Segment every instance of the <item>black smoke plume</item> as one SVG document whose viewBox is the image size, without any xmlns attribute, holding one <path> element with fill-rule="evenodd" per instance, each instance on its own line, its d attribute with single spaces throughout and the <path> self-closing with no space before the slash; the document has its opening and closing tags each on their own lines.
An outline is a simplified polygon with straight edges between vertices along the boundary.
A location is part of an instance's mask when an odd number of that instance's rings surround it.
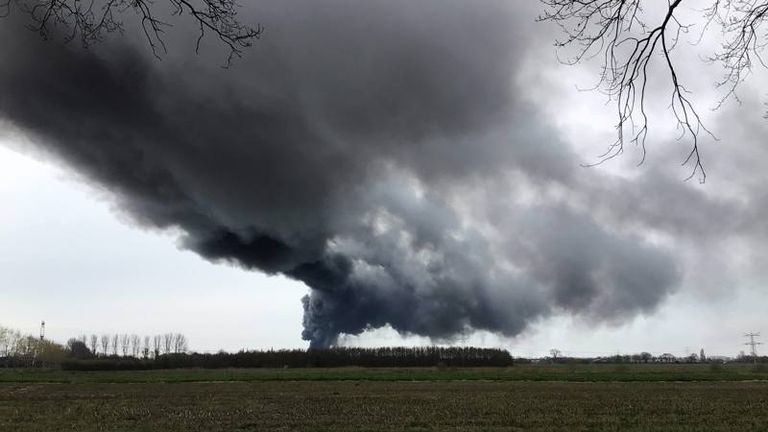
<svg viewBox="0 0 768 432">
<path fill-rule="evenodd" d="M 228 70 L 221 69 L 214 44 L 202 46 L 202 55 L 194 55 L 194 29 L 179 28 L 168 34 L 169 55 L 155 60 L 140 39 L 116 37 L 88 50 L 38 38 L 14 15 L 4 20 L 0 29 L 0 115 L 47 153 L 66 162 L 86 178 L 111 192 L 120 209 L 144 226 L 179 230 L 182 244 L 210 260 L 301 280 L 312 290 L 304 300 L 304 337 L 314 347 L 333 346 L 340 334 L 353 334 L 388 325 L 400 332 L 444 340 L 479 329 L 514 337 L 536 320 L 558 313 L 573 313 L 598 321 L 618 322 L 637 313 L 652 311 L 679 282 L 675 257 L 630 231 L 609 229 L 567 198 L 580 173 L 572 153 L 525 96 L 518 74 L 529 54 L 533 2 L 433 0 L 427 1 L 256 1 L 242 12 L 266 26 L 265 36 Z"/>
</svg>

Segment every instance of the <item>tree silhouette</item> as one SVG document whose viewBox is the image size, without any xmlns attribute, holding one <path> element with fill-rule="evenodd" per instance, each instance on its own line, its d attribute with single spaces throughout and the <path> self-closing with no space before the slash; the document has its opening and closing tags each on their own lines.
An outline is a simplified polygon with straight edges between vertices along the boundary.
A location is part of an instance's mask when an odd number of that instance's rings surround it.
<svg viewBox="0 0 768 432">
<path fill-rule="evenodd" d="M 646 90 L 649 83 L 650 62 L 655 58 L 661 59 L 672 88 L 670 108 L 676 120 L 681 139 L 687 137 L 692 144 L 683 164 L 693 166 L 689 179 L 698 175 L 701 182 L 705 181 L 706 175 L 700 152 L 700 137 L 703 133 L 714 137 L 704 125 L 692 102 L 690 94 L 676 68 L 674 53 L 680 44 L 682 36 L 692 30 L 696 23 L 686 23 L 680 18 L 682 6 L 701 7 L 701 2 L 695 3 L 690 0 L 670 0 L 663 2 L 644 0 L 540 0 L 546 9 L 539 17 L 540 21 L 554 22 L 563 30 L 565 37 L 554 44 L 559 48 L 574 48 L 575 53 L 563 62 L 570 64 L 576 64 L 593 57 L 599 57 L 602 65 L 597 87 L 617 105 L 617 139 L 598 160 L 598 164 L 621 154 L 627 142 L 640 146 L 645 160 L 648 119 L 646 108 Z M 720 49 L 704 60 L 721 64 L 726 74 L 715 84 L 724 91 L 717 107 L 730 98 L 738 98 L 736 90 L 750 73 L 755 64 L 767 66 L 762 56 L 768 41 L 768 34 L 762 25 L 768 18 L 768 0 L 708 0 L 700 11 L 700 42 L 705 33 L 713 29 L 719 30 L 722 41 Z M 645 7 L 663 7 L 662 13 L 654 14 L 646 11 Z"/>
<path fill-rule="evenodd" d="M 97 353 L 98 344 L 99 340 L 97 335 L 96 334 L 92 334 L 89 338 L 89 346 L 91 351 L 93 355 L 96 355 Z"/>
<path fill-rule="evenodd" d="M 86 343 L 80 340 L 74 338 L 67 341 L 67 348 L 71 356 L 77 359 L 90 359 L 93 355 L 92 351 L 89 349 Z"/>
<path fill-rule="evenodd" d="M 108 353 L 110 343 L 110 339 L 109 335 L 103 334 L 100 338 L 101 347 L 102 349 L 102 353 L 105 357 L 109 355 L 109 351 Z"/>
</svg>

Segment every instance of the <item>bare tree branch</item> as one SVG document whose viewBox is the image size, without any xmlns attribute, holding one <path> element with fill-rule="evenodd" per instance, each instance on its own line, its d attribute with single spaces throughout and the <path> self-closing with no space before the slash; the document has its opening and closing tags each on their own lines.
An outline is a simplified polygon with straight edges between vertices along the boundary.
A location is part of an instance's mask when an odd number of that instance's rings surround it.
<svg viewBox="0 0 768 432">
<path fill-rule="evenodd" d="M 67 42 L 77 39 L 86 47 L 102 40 L 107 33 L 124 32 L 124 26 L 118 15 L 132 10 L 139 17 L 141 29 L 154 55 L 158 57 L 167 51 L 163 37 L 165 30 L 173 25 L 159 18 L 156 3 L 152 0 L 0 0 L 0 17 L 7 17 L 14 7 L 31 17 L 31 23 L 27 26 L 46 40 L 56 31 L 62 31 Z M 260 38 L 264 30 L 262 26 L 250 27 L 239 22 L 237 18 L 238 4 L 233 0 L 164 0 L 169 7 L 169 17 L 186 15 L 191 17 L 199 29 L 195 51 L 199 51 L 201 41 L 207 34 L 211 34 L 229 50 L 225 66 L 229 66 L 234 58 L 242 56 L 242 50 L 252 45 L 253 41 Z"/>
<path fill-rule="evenodd" d="M 739 98 L 736 94 L 737 87 L 747 78 L 756 62 L 763 67 L 768 67 L 762 53 L 768 43 L 768 35 L 760 32 L 761 25 L 768 19 L 768 1 L 744 0 L 717 0 L 708 8 L 703 11 L 708 20 L 716 22 L 720 25 L 725 36 L 720 51 L 711 56 L 708 60 L 722 64 L 725 70 L 723 78 L 715 84 L 719 87 L 725 88 L 726 92 L 720 101 L 719 106 L 730 97 Z"/>
<path fill-rule="evenodd" d="M 700 152 L 700 137 L 702 133 L 716 138 L 704 125 L 675 67 L 673 55 L 682 35 L 689 32 L 691 25 L 680 22 L 678 15 L 681 5 L 689 0 L 668 0 L 664 12 L 655 23 L 649 24 L 642 6 L 648 3 L 642 0 L 541 0 L 546 9 L 538 20 L 553 22 L 559 26 L 567 37 L 554 43 L 559 48 L 574 47 L 577 54 L 563 62 L 573 64 L 602 55 L 602 67 L 596 88 L 604 92 L 617 106 L 617 138 L 593 166 L 622 154 L 626 142 L 641 146 L 643 154 L 640 164 L 645 160 L 649 121 L 646 110 L 646 92 L 649 81 L 649 69 L 652 59 L 661 57 L 672 87 L 670 106 L 680 132 L 679 140 L 689 136 L 691 148 L 682 164 L 693 166 L 689 179 L 698 175 L 701 182 L 707 178 Z M 715 23 L 719 25 L 724 41 L 721 49 L 708 60 L 721 63 L 727 74 L 716 84 L 726 90 L 717 107 L 730 97 L 736 97 L 735 91 L 752 69 L 754 62 L 767 66 L 761 54 L 768 41 L 760 26 L 768 17 L 768 0 L 711 0 L 711 5 L 701 11 L 703 20 L 702 35 Z"/>
</svg>

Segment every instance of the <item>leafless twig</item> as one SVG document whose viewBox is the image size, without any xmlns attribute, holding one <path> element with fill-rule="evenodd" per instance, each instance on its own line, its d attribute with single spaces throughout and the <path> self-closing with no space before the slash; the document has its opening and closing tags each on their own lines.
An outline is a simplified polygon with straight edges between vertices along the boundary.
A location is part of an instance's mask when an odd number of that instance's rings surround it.
<svg viewBox="0 0 768 432">
<path fill-rule="evenodd" d="M 31 22 L 28 27 L 47 39 L 55 31 L 63 31 L 65 41 L 79 40 L 85 47 L 102 40 L 107 33 L 124 32 L 124 26 L 118 15 L 132 10 L 139 18 L 142 31 L 154 55 L 159 56 L 167 51 L 163 38 L 164 31 L 172 25 L 158 17 L 157 4 L 152 0 L 0 0 L 0 17 L 7 17 L 14 6 L 31 17 Z M 169 17 L 186 15 L 192 17 L 200 30 L 196 42 L 196 51 L 199 51 L 201 40 L 210 32 L 229 50 L 225 66 L 230 65 L 234 57 L 241 57 L 243 49 L 251 46 L 252 42 L 260 37 L 264 30 L 262 26 L 250 27 L 243 24 L 237 19 L 238 4 L 233 0 L 164 0 L 170 8 Z"/>
<path fill-rule="evenodd" d="M 690 98 L 690 93 L 682 82 L 674 64 L 673 55 L 682 35 L 688 32 L 692 26 L 679 21 L 678 15 L 683 0 L 667 0 L 665 12 L 654 25 L 648 23 L 643 7 L 648 2 L 641 0 L 541 0 L 546 9 L 538 20 L 555 22 L 567 37 L 555 43 L 558 48 L 575 47 L 576 54 L 565 62 L 572 65 L 602 54 L 602 67 L 596 88 L 604 91 L 617 106 L 617 139 L 598 160 L 597 165 L 622 153 L 626 142 L 641 146 L 643 153 L 642 164 L 645 159 L 648 118 L 646 111 L 646 91 L 649 80 L 649 68 L 652 58 L 661 57 L 672 86 L 670 107 L 681 133 L 679 139 L 689 136 L 693 144 L 682 164 L 694 166 L 689 179 L 698 175 L 702 183 L 706 178 L 699 147 L 701 133 L 715 137 L 704 125 Z M 704 22 L 702 33 L 714 23 L 719 24 L 724 41 L 721 49 L 708 60 L 721 63 L 727 73 L 716 85 L 726 90 L 718 106 L 731 97 L 737 98 L 735 92 L 738 87 L 750 73 L 755 62 L 766 66 L 762 53 L 768 41 L 760 26 L 768 17 L 768 0 L 711 0 L 710 6 L 702 10 Z M 630 137 L 624 136 L 629 129 Z"/>
</svg>

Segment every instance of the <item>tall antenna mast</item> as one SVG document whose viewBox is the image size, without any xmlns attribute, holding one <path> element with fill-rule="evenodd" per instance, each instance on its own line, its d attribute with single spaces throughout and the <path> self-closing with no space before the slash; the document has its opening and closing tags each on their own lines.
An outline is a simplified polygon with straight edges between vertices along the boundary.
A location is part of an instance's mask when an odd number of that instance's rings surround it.
<svg viewBox="0 0 768 432">
<path fill-rule="evenodd" d="M 41 321 L 40 332 L 40 340 L 43 341 L 45 336 L 45 321 Z"/>
<path fill-rule="evenodd" d="M 751 350 L 751 355 L 755 363 L 757 362 L 757 346 L 763 344 L 760 342 L 756 342 L 754 338 L 760 337 L 760 333 L 756 333 L 750 332 L 752 333 L 745 333 L 743 336 L 749 338 L 749 342 L 743 344 L 750 346 Z"/>
</svg>

